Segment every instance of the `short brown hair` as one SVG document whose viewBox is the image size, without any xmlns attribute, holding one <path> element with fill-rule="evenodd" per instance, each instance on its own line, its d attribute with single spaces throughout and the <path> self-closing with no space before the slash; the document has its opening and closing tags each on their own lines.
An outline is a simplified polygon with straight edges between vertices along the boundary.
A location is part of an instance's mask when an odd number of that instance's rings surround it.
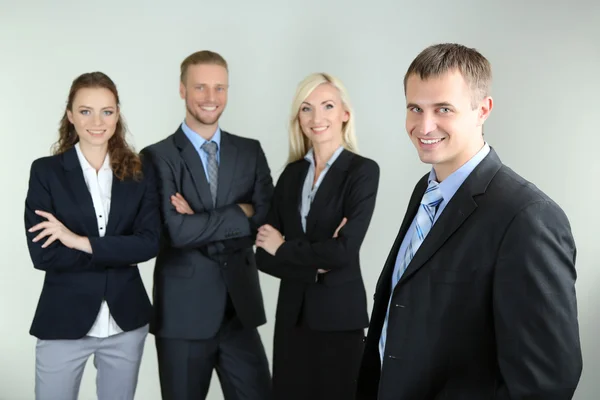
<svg viewBox="0 0 600 400">
<path fill-rule="evenodd" d="M 430 46 L 421 52 L 413 61 L 410 65 L 404 77 L 404 87 L 405 93 L 408 79 L 411 75 L 416 74 L 423 80 L 433 77 L 437 77 L 451 71 L 458 70 L 472 90 L 473 94 L 473 107 L 475 107 L 477 102 L 481 100 L 490 94 L 492 78 L 492 71 L 490 62 L 480 53 L 476 49 L 453 43 L 444 43 Z"/>
<path fill-rule="evenodd" d="M 113 95 L 118 108 L 120 108 L 120 102 L 116 84 L 105 74 L 96 70 L 96 72 L 85 73 L 76 78 L 72 83 L 67 100 L 66 107 L 60 122 L 59 131 L 59 138 L 53 147 L 53 154 L 59 154 L 64 153 L 73 147 L 80 140 L 73 125 L 68 118 L 67 111 L 72 111 L 73 104 L 75 97 L 79 90 L 87 88 L 103 88 L 109 90 Z M 115 132 L 108 142 L 108 152 L 113 173 L 120 181 L 129 178 L 139 181 L 142 177 L 142 164 L 139 156 L 127 142 L 126 139 L 127 128 L 121 112 L 120 111 Z"/>
<path fill-rule="evenodd" d="M 188 67 L 192 65 L 206 64 L 219 65 L 223 67 L 228 71 L 228 65 L 225 59 L 219 54 L 215 52 L 207 50 L 203 50 L 194 53 L 185 58 L 181 65 L 180 79 L 182 83 L 185 83 Z"/>
</svg>

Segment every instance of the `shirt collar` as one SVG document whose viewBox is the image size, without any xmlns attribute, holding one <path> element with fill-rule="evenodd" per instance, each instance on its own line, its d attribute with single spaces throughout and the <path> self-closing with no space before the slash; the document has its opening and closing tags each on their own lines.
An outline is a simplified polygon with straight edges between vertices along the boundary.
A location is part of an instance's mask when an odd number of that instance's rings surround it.
<svg viewBox="0 0 600 400">
<path fill-rule="evenodd" d="M 344 146 L 339 146 L 330 158 L 326 163 L 326 166 L 329 168 L 335 161 L 339 156 L 344 149 Z M 308 151 L 304 158 L 306 160 L 310 162 L 313 166 L 315 165 L 314 154 L 314 149 L 311 147 Z"/>
<path fill-rule="evenodd" d="M 76 151 L 79 162 L 83 171 L 94 170 L 95 172 L 95 168 L 91 166 L 85 157 L 80 147 L 80 142 L 77 142 L 74 147 Z M 111 170 L 110 163 L 110 157 L 108 152 L 105 157 L 104 161 L 100 169 L 101 170 Z"/>
<path fill-rule="evenodd" d="M 189 127 L 184 120 L 181 127 L 183 132 L 192 143 L 195 149 L 200 149 L 204 143 L 208 141 L 202 137 L 202 136 L 198 134 Z M 217 144 L 217 150 L 220 149 L 221 131 L 219 126 L 218 126 L 213 136 L 210 140 Z"/>
<path fill-rule="evenodd" d="M 451 199 L 458 189 L 470 174 L 488 154 L 490 150 L 489 144 L 484 143 L 484 145 L 473 157 L 457 170 L 451 174 L 439 184 L 440 191 L 441 191 L 444 201 L 448 201 Z M 432 168 L 429 174 L 428 182 L 437 181 L 435 170 Z"/>
</svg>

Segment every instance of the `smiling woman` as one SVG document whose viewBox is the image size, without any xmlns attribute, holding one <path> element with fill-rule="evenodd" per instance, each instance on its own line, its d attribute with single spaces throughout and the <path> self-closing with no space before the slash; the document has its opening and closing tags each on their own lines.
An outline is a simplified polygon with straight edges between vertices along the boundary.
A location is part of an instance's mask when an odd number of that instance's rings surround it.
<svg viewBox="0 0 600 400">
<path fill-rule="evenodd" d="M 155 257 L 158 252 L 161 227 L 158 205 L 158 196 L 153 169 L 142 162 L 125 141 L 125 128 L 119 108 L 119 99 L 115 83 L 101 71 L 81 75 L 73 82 L 59 130 L 59 138 L 52 156 L 40 158 L 32 163 L 25 208 L 25 224 L 28 248 L 34 268 L 45 271 L 44 285 L 30 331 L 37 338 L 35 394 L 36 400 L 51 399 L 76 400 L 86 360 L 93 354 L 98 373 L 97 388 L 98 399 L 133 399 L 152 307 L 141 279 L 137 264 Z"/>
<path fill-rule="evenodd" d="M 75 79 L 70 90 L 65 111 L 60 123 L 59 134 L 59 139 L 54 148 L 54 154 L 60 154 L 69 150 L 78 142 L 84 147 L 97 150 L 95 154 L 108 152 L 111 162 L 111 167 L 116 177 L 120 179 L 132 177 L 137 179 L 141 177 L 141 162 L 138 155 L 134 153 L 127 143 L 125 137 L 127 129 L 119 108 L 120 102 L 116 86 L 108 76 L 101 72 L 94 72 L 84 74 Z M 103 155 L 100 164 L 104 158 Z"/>
</svg>

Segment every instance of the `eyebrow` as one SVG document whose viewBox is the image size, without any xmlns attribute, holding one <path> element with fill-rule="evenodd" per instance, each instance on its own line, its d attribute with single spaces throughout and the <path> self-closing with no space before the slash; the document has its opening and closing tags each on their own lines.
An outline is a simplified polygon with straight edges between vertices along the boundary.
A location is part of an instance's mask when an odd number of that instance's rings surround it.
<svg viewBox="0 0 600 400">
<path fill-rule="evenodd" d="M 445 102 L 439 102 L 432 105 L 437 108 L 442 107 L 455 108 L 451 103 Z M 408 103 L 406 107 L 407 109 L 410 108 L 416 107 L 421 108 L 418 104 L 414 103 Z"/>
<path fill-rule="evenodd" d="M 94 109 L 93 107 L 85 105 L 82 105 L 77 108 L 79 109 Z M 115 109 L 116 108 L 112 106 L 109 106 L 101 108 L 101 110 L 111 109 Z"/>
<path fill-rule="evenodd" d="M 334 100 L 326 100 L 322 102 L 320 103 L 322 104 L 326 104 L 324 103 L 333 102 L 331 103 L 336 104 Z M 304 101 L 303 104 L 313 105 L 311 103 Z"/>
</svg>

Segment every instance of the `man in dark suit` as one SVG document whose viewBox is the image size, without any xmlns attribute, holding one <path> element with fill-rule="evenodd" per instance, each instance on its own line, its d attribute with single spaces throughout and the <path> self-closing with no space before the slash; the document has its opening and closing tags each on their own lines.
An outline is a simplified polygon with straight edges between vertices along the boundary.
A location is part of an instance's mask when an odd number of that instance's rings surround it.
<svg viewBox="0 0 600 400">
<path fill-rule="evenodd" d="M 416 184 L 405 217 L 376 287 L 374 307 L 358 384 L 358 399 L 399 400 L 472 400 L 476 399 L 547 400 L 571 399 L 578 383 L 582 368 L 575 289 L 575 268 L 576 248 L 567 217 L 558 205 L 539 189 L 502 164 L 496 152 L 484 141 L 482 127 L 492 108 L 490 95 L 491 65 L 478 51 L 455 44 L 439 44 L 426 49 L 410 64 L 404 81 L 407 104 L 406 128 L 421 160 L 434 168 Z"/>
<path fill-rule="evenodd" d="M 155 316 L 151 331 L 156 337 L 161 387 L 163 399 L 183 400 L 206 398 L 214 368 L 217 373 L 226 399 L 265 400 L 271 397 L 271 380 L 267 358 L 257 328 L 266 322 L 263 300 L 252 246 L 257 228 L 264 223 L 273 191 L 273 183 L 267 162 L 259 142 L 230 134 L 219 129 L 218 120 L 226 105 L 228 88 L 228 65 L 219 54 L 209 51 L 201 51 L 188 56 L 181 65 L 180 93 L 186 104 L 186 118 L 175 134 L 141 151 L 153 160 L 159 178 L 164 228 L 164 242 L 156 261 L 153 293 Z"/>
</svg>

